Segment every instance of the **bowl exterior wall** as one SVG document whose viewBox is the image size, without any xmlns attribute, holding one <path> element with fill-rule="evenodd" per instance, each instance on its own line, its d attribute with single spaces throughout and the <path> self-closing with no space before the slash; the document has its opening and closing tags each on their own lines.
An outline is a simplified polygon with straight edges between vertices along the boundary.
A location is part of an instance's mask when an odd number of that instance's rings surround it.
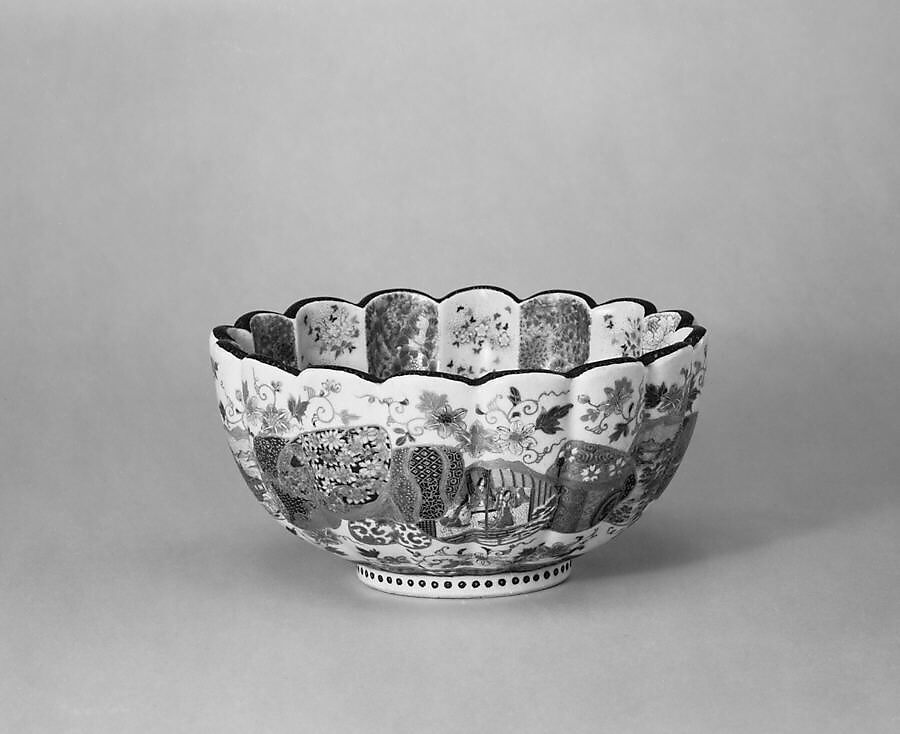
<svg viewBox="0 0 900 734">
<path fill-rule="evenodd" d="M 289 531 L 325 550 L 370 567 L 396 573 L 441 575 L 490 574 L 539 568 L 583 553 L 615 536 L 639 518 L 648 504 L 661 496 L 681 462 L 697 421 L 697 402 L 706 376 L 706 337 L 647 364 L 635 361 L 604 365 L 572 377 L 546 373 L 508 374 L 475 384 L 429 375 L 400 375 L 378 382 L 352 372 L 309 366 L 295 375 L 252 357 L 239 357 L 211 337 L 210 349 L 220 414 L 237 467 L 257 500 Z M 285 332 L 285 323 L 275 320 L 265 323 L 265 334 Z M 671 341 L 677 332 L 663 323 L 659 338 Z M 361 339 L 366 327 L 361 320 L 351 332 Z M 296 339 L 309 338 L 312 316 Z"/>
</svg>

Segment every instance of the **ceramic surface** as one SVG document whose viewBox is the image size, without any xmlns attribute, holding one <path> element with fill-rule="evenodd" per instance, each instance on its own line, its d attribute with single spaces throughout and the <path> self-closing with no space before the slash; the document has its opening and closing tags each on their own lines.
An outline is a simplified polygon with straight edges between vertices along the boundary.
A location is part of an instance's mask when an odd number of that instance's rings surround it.
<svg viewBox="0 0 900 734">
<path fill-rule="evenodd" d="M 697 402 L 706 376 L 707 334 L 686 311 L 658 311 L 648 302 L 630 298 L 599 304 L 580 294 L 550 291 L 521 301 L 503 290 L 476 286 L 438 300 L 414 291 L 379 292 L 356 304 L 328 298 L 302 300 L 283 313 L 253 312 L 212 331 L 210 348 L 220 412 L 237 466 L 257 500 L 289 531 L 323 549 L 361 564 L 358 577 L 369 586 L 394 593 L 424 596 L 494 596 L 553 586 L 569 574 L 571 559 L 607 541 L 632 524 L 666 488 L 682 460 L 697 420 Z"/>
</svg>

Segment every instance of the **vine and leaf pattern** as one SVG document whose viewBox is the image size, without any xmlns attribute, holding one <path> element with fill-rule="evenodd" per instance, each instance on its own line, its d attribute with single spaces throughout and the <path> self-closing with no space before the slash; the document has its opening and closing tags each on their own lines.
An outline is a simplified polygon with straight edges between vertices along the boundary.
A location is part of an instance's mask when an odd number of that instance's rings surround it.
<svg viewBox="0 0 900 734">
<path fill-rule="evenodd" d="M 410 401 L 368 394 L 357 396 L 371 404 L 381 404 L 385 410 L 385 424 L 393 433 L 394 445 L 401 447 L 430 432 L 441 439 L 454 441 L 457 448 L 473 458 L 478 458 L 489 452 L 513 454 L 527 464 L 537 463 L 563 442 L 562 438 L 541 448 L 539 440 L 542 436 L 554 436 L 564 431 L 561 422 L 571 411 L 573 404 L 569 402 L 546 406 L 541 403 L 546 397 L 561 398 L 568 392 L 545 391 L 535 398 L 524 398 L 518 388 L 511 387 L 508 393 L 495 395 L 484 407 L 476 405 L 472 419 L 467 408 L 452 407 L 446 394 L 422 390 L 415 406 L 417 414 L 407 418 Z"/>
<path fill-rule="evenodd" d="M 636 391 L 630 378 L 624 377 L 614 381 L 614 386 L 604 388 L 604 397 L 596 403 L 589 395 L 581 394 L 577 396 L 578 403 L 585 406 L 587 410 L 579 417 L 582 422 L 594 424 L 586 426 L 585 430 L 599 436 L 609 432 L 608 439 L 613 442 L 633 434 L 643 413 L 642 405 L 645 393 L 643 381 Z"/>
<path fill-rule="evenodd" d="M 346 426 L 361 417 L 345 409 L 337 410 L 332 399 L 342 390 L 341 382 L 331 379 L 324 380 L 319 388 L 304 386 L 304 395 L 300 397 L 288 396 L 285 409 L 277 405 L 277 395 L 283 390 L 283 384 L 277 380 L 267 382 L 257 379 L 255 372 L 251 372 L 251 380 L 242 380 L 243 423 L 254 435 L 263 437 L 270 436 L 282 436 L 309 428 L 315 429 L 321 425 L 331 423 L 336 419 Z"/>
<path fill-rule="evenodd" d="M 663 382 L 656 385 L 648 383 L 644 395 L 644 411 L 655 409 L 664 415 L 683 415 L 691 412 L 695 402 L 701 393 L 704 386 L 706 373 L 706 348 L 702 359 L 694 361 L 691 367 L 682 367 L 679 374 L 681 384 L 675 383 L 667 384 Z M 645 413 L 645 420 L 650 414 Z"/>
</svg>

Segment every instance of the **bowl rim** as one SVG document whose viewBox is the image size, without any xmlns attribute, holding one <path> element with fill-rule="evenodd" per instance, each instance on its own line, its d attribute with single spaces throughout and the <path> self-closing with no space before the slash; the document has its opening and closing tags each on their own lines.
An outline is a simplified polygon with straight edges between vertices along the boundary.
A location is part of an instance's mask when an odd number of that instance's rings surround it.
<svg viewBox="0 0 900 734">
<path fill-rule="evenodd" d="M 414 376 L 439 378 L 474 386 L 482 385 L 493 380 L 515 375 L 548 374 L 571 379 L 591 370 L 612 365 L 637 364 L 648 366 L 657 360 L 687 348 L 694 349 L 707 333 L 706 328 L 696 323 L 692 313 L 683 309 L 665 309 L 660 312 L 650 300 L 633 297 L 621 297 L 599 302 L 583 292 L 567 289 L 545 289 L 525 298 L 520 298 L 505 288 L 492 285 L 472 285 L 453 290 L 441 298 L 437 298 L 423 291 L 410 288 L 387 288 L 370 292 L 356 302 L 340 297 L 316 296 L 299 299 L 282 312 L 265 309 L 252 310 L 239 316 L 232 325 L 219 325 L 212 329 L 211 337 L 215 344 L 239 359 L 246 359 L 273 367 L 295 377 L 308 370 L 322 370 L 354 375 L 372 384 L 380 384 L 398 377 Z M 644 317 L 660 313 L 676 313 L 680 318 L 675 330 L 689 328 L 690 332 L 678 341 L 636 357 L 619 357 L 587 362 L 563 372 L 545 369 L 515 369 L 494 371 L 474 378 L 438 370 L 402 370 L 383 377 L 351 367 L 331 364 L 296 367 L 267 356 L 247 353 L 230 335 L 229 329 L 250 330 L 250 322 L 257 314 L 273 314 L 294 319 L 302 306 L 317 302 L 339 302 L 363 308 L 376 297 L 392 293 L 409 293 L 430 299 L 438 305 L 454 296 L 473 290 L 486 290 L 505 295 L 520 304 L 538 297 L 552 295 L 566 295 L 581 298 L 591 310 L 601 306 L 624 302 L 636 303 L 644 308 Z"/>
</svg>

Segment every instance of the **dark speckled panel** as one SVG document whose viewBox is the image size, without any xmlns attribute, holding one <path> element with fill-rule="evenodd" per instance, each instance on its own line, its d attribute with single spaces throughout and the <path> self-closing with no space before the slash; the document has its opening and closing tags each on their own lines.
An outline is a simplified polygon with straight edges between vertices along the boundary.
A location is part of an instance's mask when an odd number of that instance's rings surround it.
<svg viewBox="0 0 900 734">
<path fill-rule="evenodd" d="M 253 316 L 250 321 L 250 330 L 253 336 L 255 353 L 292 367 L 297 368 L 294 321 L 280 314 L 270 313 L 260 313 Z"/>
<path fill-rule="evenodd" d="M 554 294 L 532 298 L 521 305 L 520 316 L 520 339 L 519 368 L 524 369 L 547 369 L 557 371 L 565 371 L 586 363 L 589 354 L 591 317 L 586 303 L 580 298 L 564 294 Z"/>
<path fill-rule="evenodd" d="M 366 306 L 366 342 L 369 371 L 377 377 L 383 378 L 404 370 L 438 370 L 437 360 L 438 340 L 438 310 L 435 301 L 416 293 L 398 291 L 376 296 Z"/>
</svg>

